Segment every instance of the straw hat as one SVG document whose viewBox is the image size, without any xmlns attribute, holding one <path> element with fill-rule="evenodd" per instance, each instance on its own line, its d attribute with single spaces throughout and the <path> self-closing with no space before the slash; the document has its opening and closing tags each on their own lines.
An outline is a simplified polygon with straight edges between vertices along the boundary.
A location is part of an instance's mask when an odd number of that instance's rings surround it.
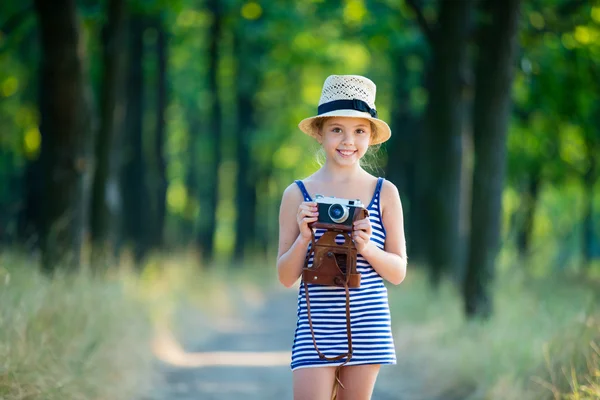
<svg viewBox="0 0 600 400">
<path fill-rule="evenodd" d="M 377 118 L 377 112 L 375 106 L 376 85 L 370 79 L 357 75 L 331 75 L 325 81 L 323 87 L 321 96 L 318 107 L 318 115 L 302 120 L 298 126 L 305 133 L 315 138 L 319 138 L 319 133 L 313 123 L 317 118 L 338 116 L 341 117 L 351 117 L 369 119 L 376 127 L 376 133 L 371 144 L 378 144 L 384 142 L 390 138 L 391 134 L 390 128 L 386 122 Z"/>
</svg>

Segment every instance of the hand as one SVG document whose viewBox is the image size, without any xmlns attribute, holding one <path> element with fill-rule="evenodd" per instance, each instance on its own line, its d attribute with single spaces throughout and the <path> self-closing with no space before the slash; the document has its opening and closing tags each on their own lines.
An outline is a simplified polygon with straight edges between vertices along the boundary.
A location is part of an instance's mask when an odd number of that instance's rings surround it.
<svg viewBox="0 0 600 400">
<path fill-rule="evenodd" d="M 312 235 L 312 228 L 309 227 L 308 224 L 318 220 L 318 208 L 316 202 L 302 202 L 298 208 L 297 219 L 298 224 L 302 237 L 306 239 L 311 239 Z"/>
<path fill-rule="evenodd" d="M 355 221 L 353 227 L 352 238 L 355 244 L 358 253 L 361 253 L 369 243 L 372 232 L 372 228 L 368 216 L 367 218 Z"/>
</svg>

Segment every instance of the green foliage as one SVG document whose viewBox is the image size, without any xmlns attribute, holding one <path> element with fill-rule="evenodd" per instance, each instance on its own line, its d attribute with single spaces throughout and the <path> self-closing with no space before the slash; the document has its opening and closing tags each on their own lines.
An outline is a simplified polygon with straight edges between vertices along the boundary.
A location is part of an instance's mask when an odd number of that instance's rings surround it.
<svg viewBox="0 0 600 400">
<path fill-rule="evenodd" d="M 406 111 L 418 121 L 429 99 L 424 78 L 429 65 L 430 48 L 408 3 L 388 0 L 296 1 L 225 0 L 217 2 L 223 23 L 218 65 L 219 99 L 213 99 L 208 87 L 210 30 L 215 17 L 210 2 L 193 0 L 128 2 L 130 15 L 142 15 L 151 24 L 161 19 L 168 32 L 168 92 L 166 160 L 167 168 L 168 242 L 178 244 L 196 234 L 196 222 L 206 206 L 206 200 L 190 183 L 202 184 L 212 158 L 210 125 L 212 101 L 221 102 L 222 148 L 223 162 L 218 224 L 218 245 L 224 253 L 231 249 L 235 224 L 236 131 L 244 128 L 237 126 L 237 90 L 250 90 L 256 125 L 248 137 L 251 160 L 265 181 L 257 183 L 261 190 L 258 220 L 267 222 L 275 240 L 278 203 L 284 188 L 295 178 L 306 176 L 317 168 L 317 145 L 296 128 L 298 121 L 315 113 L 322 83 L 329 74 L 366 74 L 378 84 L 377 104 L 380 117 L 391 122 L 397 110 Z M 535 178 L 560 189 L 564 185 L 583 185 L 584 178 L 600 174 L 597 158 L 600 153 L 598 65 L 600 61 L 600 3 L 596 1 L 538 0 L 523 3 L 519 35 L 520 52 L 516 65 L 513 92 L 514 104 L 508 140 L 508 189 L 515 197 L 510 213 L 520 210 L 528 181 Z M 0 182 L 15 182 L 10 185 L 0 185 L 0 205 L 8 205 L 0 217 L 13 225 L 22 204 L 22 179 L 27 163 L 37 157 L 41 139 L 38 128 L 37 95 L 37 68 L 39 50 L 34 10 L 15 1 L 4 1 L 0 10 Z M 85 39 L 85 51 L 97 109 L 101 79 L 101 30 L 106 21 L 106 0 L 100 2 L 84 1 L 78 3 Z M 145 32 L 145 147 L 150 145 L 154 127 L 156 55 L 155 51 L 156 29 L 150 25 Z M 436 2 L 420 2 L 425 20 L 432 25 L 436 23 Z M 559 230 L 551 221 L 548 227 L 536 233 L 550 232 L 558 247 L 568 246 L 558 234 Z M 375 169 L 385 170 L 388 154 L 384 145 Z M 572 220 L 571 232 L 577 229 L 580 220 Z M 252 71 L 240 79 L 239 73 L 243 68 Z M 236 52 L 236 40 L 242 40 L 242 47 Z M 506 226 L 505 231 L 514 231 L 517 226 Z"/>
<path fill-rule="evenodd" d="M 593 39 L 600 34 L 600 25 L 595 17 L 600 9 L 598 2 L 577 2 L 545 1 L 540 4 L 525 2 L 522 19 L 523 28 L 520 32 L 522 52 L 513 89 L 516 111 L 509 138 L 509 177 L 514 182 L 531 171 L 538 171 L 553 182 L 562 182 L 570 176 L 582 177 L 590 164 L 590 159 L 597 156 L 600 140 L 600 131 L 592 115 L 597 115 L 599 106 L 595 94 L 599 90 L 597 73 L 600 51 L 599 41 Z"/>
</svg>

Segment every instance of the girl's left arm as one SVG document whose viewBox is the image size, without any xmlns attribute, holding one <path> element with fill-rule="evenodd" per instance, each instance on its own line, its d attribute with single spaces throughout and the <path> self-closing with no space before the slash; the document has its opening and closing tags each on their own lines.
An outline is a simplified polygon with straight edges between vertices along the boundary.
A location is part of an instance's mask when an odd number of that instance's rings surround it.
<svg viewBox="0 0 600 400">
<path fill-rule="evenodd" d="M 377 247 L 373 241 L 369 241 L 362 250 L 361 254 L 382 277 L 394 285 L 400 284 L 404 279 L 406 275 L 407 260 L 406 243 L 405 238 L 403 212 L 398 190 L 394 184 L 389 181 L 385 180 L 382 186 L 380 196 L 381 213 L 382 221 L 386 231 L 386 236 L 384 250 Z"/>
</svg>

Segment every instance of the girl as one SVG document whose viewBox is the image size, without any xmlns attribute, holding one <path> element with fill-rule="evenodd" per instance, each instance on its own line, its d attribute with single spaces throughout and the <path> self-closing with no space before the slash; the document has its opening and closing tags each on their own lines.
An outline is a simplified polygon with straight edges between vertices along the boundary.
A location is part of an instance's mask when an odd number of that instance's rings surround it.
<svg viewBox="0 0 600 400">
<path fill-rule="evenodd" d="M 298 297 L 298 317 L 292 352 L 294 400 L 327 400 L 333 397 L 342 400 L 359 400 L 370 399 L 381 364 L 396 364 L 387 294 L 383 279 L 393 284 L 400 284 L 405 277 L 407 260 L 401 204 L 397 188 L 390 182 L 367 173 L 359 163 L 370 145 L 379 144 L 389 139 L 391 132 L 389 126 L 377 117 L 374 101 L 376 89 L 375 84 L 365 77 L 350 75 L 327 77 L 323 87 L 317 116 L 300 121 L 299 128 L 320 143 L 326 155 L 326 162 L 317 172 L 302 181 L 297 181 L 284 190 L 280 211 L 280 230 L 277 269 L 280 282 L 290 288 L 301 275 L 312 234 L 309 224 L 318 220 L 317 206 L 313 200 L 316 194 L 347 199 L 360 199 L 369 212 L 369 217 L 354 222 L 352 237 L 358 252 L 357 267 L 362 277 L 360 287 L 350 289 L 351 328 L 353 353 L 351 358 L 334 361 L 320 359 L 313 342 L 308 321 L 304 285 L 300 286 Z M 316 344 L 327 357 L 333 357 L 348 351 L 348 340 L 346 326 L 346 294 L 344 288 L 309 284 L 310 308 Z M 314 233 L 317 240 L 324 232 L 318 228 Z"/>
</svg>

